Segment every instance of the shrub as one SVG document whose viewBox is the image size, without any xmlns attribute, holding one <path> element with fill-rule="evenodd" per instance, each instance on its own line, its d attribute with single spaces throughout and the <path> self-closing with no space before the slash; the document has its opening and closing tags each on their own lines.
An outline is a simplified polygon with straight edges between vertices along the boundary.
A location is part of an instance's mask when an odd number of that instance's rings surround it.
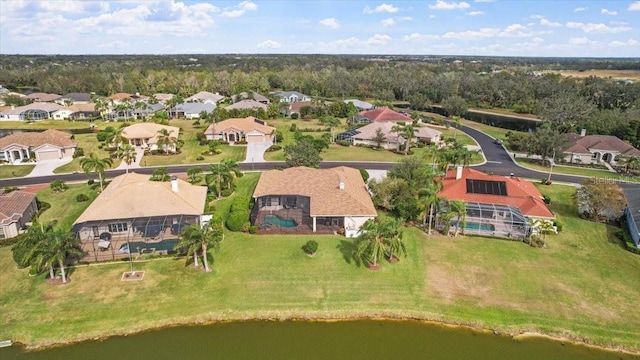
<svg viewBox="0 0 640 360">
<path fill-rule="evenodd" d="M 92 185 L 96 182 L 95 181 L 94 179 L 90 179 L 87 181 L 87 185 L 91 186 Z"/>
<path fill-rule="evenodd" d="M 316 253 L 318 247 L 318 243 L 316 241 L 312 240 L 309 241 L 308 241 L 302 246 L 302 250 L 306 253 L 310 255 L 312 255 Z"/>
<path fill-rule="evenodd" d="M 544 194 L 543 199 L 544 203 L 547 204 L 551 204 L 551 198 L 549 196 L 545 195 Z"/>
<path fill-rule="evenodd" d="M 241 231 L 243 226 L 247 221 L 248 217 L 248 213 L 246 211 L 242 212 L 236 211 L 238 212 L 233 212 L 231 213 L 226 221 L 226 225 L 229 230 L 234 231 Z"/>
<path fill-rule="evenodd" d="M 298 119 L 299 115 L 298 113 L 295 113 L 291 114 L 290 118 L 296 120 L 294 119 Z"/>
<path fill-rule="evenodd" d="M 536 235 L 529 237 L 529 245 L 533 247 L 540 248 L 546 248 L 546 244 L 542 239 L 542 238 Z"/>
<path fill-rule="evenodd" d="M 84 149 L 80 147 L 77 147 L 72 157 L 74 158 L 81 157 L 85 155 L 84 153 Z"/>
<path fill-rule="evenodd" d="M 291 125 L 289 129 L 290 132 L 295 132 L 297 129 L 297 127 L 295 123 L 291 124 Z"/>
<path fill-rule="evenodd" d="M 15 187 L 6 187 L 2 190 L 4 190 L 4 193 L 8 193 L 19 190 L 19 188 L 14 186 Z"/>
<path fill-rule="evenodd" d="M 563 228 L 563 224 L 560 222 L 556 220 L 554 223 L 554 225 L 555 225 L 558 232 L 561 232 Z"/>
<path fill-rule="evenodd" d="M 266 152 L 272 152 L 277 151 L 282 149 L 282 146 L 274 144 L 275 145 L 270 146 L 267 150 L 266 148 Z"/>
<path fill-rule="evenodd" d="M 106 141 L 106 139 L 110 136 L 110 132 L 104 131 L 103 131 L 96 134 L 96 137 L 98 141 L 102 142 Z"/>
<path fill-rule="evenodd" d="M 49 209 L 51 206 L 49 203 L 41 201 L 40 200 L 36 198 L 36 202 L 38 209 L 38 211 L 35 217 L 37 218 L 37 217 L 45 211 Z"/>
<path fill-rule="evenodd" d="M 86 194 L 80 193 L 81 194 L 77 194 L 75 199 L 76 199 L 77 202 L 85 202 L 89 200 L 89 198 Z"/>
<path fill-rule="evenodd" d="M 249 228 L 249 233 L 252 234 L 256 234 L 258 232 L 259 228 L 259 227 L 255 225 L 251 225 Z"/>
<path fill-rule="evenodd" d="M 50 185 L 51 190 L 55 193 L 62 192 L 66 191 L 68 189 L 68 185 L 62 180 L 58 179 L 51 182 Z"/>
<path fill-rule="evenodd" d="M 199 156 L 195 159 L 198 161 L 201 161 L 205 159 L 203 156 Z"/>
<path fill-rule="evenodd" d="M 366 169 L 362 168 L 359 168 L 360 173 L 365 183 L 367 182 L 370 176 Z"/>
<path fill-rule="evenodd" d="M 232 193 L 233 195 L 233 189 L 225 189 L 221 191 L 221 196 L 224 197 L 229 197 Z"/>
<path fill-rule="evenodd" d="M 351 146 L 351 142 L 350 142 L 346 140 L 338 140 L 337 139 L 336 144 L 347 147 Z"/>
</svg>

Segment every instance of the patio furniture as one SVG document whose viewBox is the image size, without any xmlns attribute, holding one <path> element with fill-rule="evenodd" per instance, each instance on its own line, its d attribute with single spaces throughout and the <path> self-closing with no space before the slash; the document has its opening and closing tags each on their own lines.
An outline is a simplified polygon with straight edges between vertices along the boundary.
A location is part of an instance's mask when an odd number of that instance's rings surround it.
<svg viewBox="0 0 640 360">
<path fill-rule="evenodd" d="M 98 244 L 98 249 L 99 247 L 100 251 L 106 251 L 110 246 L 110 241 L 108 240 L 100 240 Z"/>
</svg>

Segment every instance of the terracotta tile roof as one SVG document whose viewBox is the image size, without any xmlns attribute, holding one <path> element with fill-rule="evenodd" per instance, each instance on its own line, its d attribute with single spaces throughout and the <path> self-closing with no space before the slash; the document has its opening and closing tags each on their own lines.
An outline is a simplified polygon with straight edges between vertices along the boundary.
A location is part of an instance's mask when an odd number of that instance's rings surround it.
<svg viewBox="0 0 640 360">
<path fill-rule="evenodd" d="M 454 200 L 462 200 L 468 202 L 490 203 L 508 205 L 518 208 L 525 216 L 549 218 L 555 218 L 553 214 L 544 203 L 542 195 L 532 183 L 526 180 L 516 177 L 512 178 L 503 176 L 491 175 L 472 169 L 465 168 L 463 171 L 462 177 L 456 181 L 456 170 L 450 170 L 443 179 L 443 188 L 440 192 L 440 196 L 447 199 Z M 467 193 L 467 179 L 506 182 L 507 196 L 484 194 Z"/>
<path fill-rule="evenodd" d="M 413 121 L 410 117 L 390 109 L 387 107 L 380 107 L 373 110 L 359 112 L 359 115 L 364 117 L 368 119 L 373 122 L 393 121 L 404 122 L 412 123 Z"/>
<path fill-rule="evenodd" d="M 62 95 L 54 94 L 38 92 L 27 95 L 25 98 L 28 99 L 38 102 L 48 102 L 56 100 L 62 97 L 60 96 Z"/>
<path fill-rule="evenodd" d="M 22 191 L 14 191 L 0 195 L 0 225 L 7 225 L 18 221 L 23 215 L 35 198 L 35 194 Z"/>
<path fill-rule="evenodd" d="M 131 98 L 131 94 L 127 93 L 117 93 L 110 95 L 108 98 L 112 100 L 116 100 L 121 101 L 126 99 Z"/>
<path fill-rule="evenodd" d="M 376 211 L 361 175 L 357 169 L 346 167 L 339 167 L 328 169 L 315 169 L 304 167 L 297 167 L 281 170 L 270 170 L 262 173 L 253 195 L 254 198 L 269 195 L 293 195 L 308 196 L 310 200 L 310 216 L 377 216 Z M 344 184 L 344 190 L 339 188 L 341 180 Z"/>
<path fill-rule="evenodd" d="M 606 135 L 587 135 L 582 137 L 577 134 L 569 134 L 567 135 L 569 147 L 564 151 L 568 153 L 584 154 L 588 154 L 596 150 L 616 152 L 626 155 L 633 156 L 640 156 L 640 151 L 629 144 L 614 136 Z"/>
<path fill-rule="evenodd" d="M 131 139 L 149 139 L 148 143 L 153 144 L 157 143 L 158 132 L 162 129 L 167 129 L 171 136 L 177 139 L 179 135 L 179 128 L 177 127 L 152 123 L 137 123 L 127 127 L 123 129 L 122 134 L 124 138 Z"/>
<path fill-rule="evenodd" d="M 13 144 L 18 144 L 27 147 L 31 146 L 35 148 L 39 147 L 45 144 L 48 144 L 56 146 L 60 148 L 68 148 L 77 146 L 77 142 L 71 138 L 72 135 L 63 131 L 53 129 L 49 129 L 43 132 L 24 132 L 16 133 L 0 138 L 0 149 L 3 149 Z"/>
<path fill-rule="evenodd" d="M 268 106 L 267 105 L 252 99 L 249 99 L 245 100 L 241 100 L 237 102 L 226 107 L 225 109 L 229 110 L 234 109 L 252 109 L 261 108 L 265 110 L 267 110 Z"/>
<path fill-rule="evenodd" d="M 206 199 L 207 187 L 192 185 L 183 180 L 177 179 L 179 191 L 175 192 L 171 190 L 171 182 L 155 182 L 149 180 L 150 176 L 132 172 L 115 177 L 107 187 L 76 220 L 75 224 L 91 221 L 109 220 L 142 217 L 180 215 L 203 215 Z"/>
<path fill-rule="evenodd" d="M 167 101 L 171 99 L 175 96 L 174 94 L 164 93 L 157 93 L 152 95 L 160 102 L 164 102 Z"/>
<path fill-rule="evenodd" d="M 263 125 L 255 120 L 262 121 L 252 117 L 248 117 L 246 118 L 233 118 L 221 121 L 221 122 L 211 124 L 206 130 L 204 134 L 211 134 L 211 135 L 223 133 L 230 129 L 236 129 L 247 133 L 254 130 L 262 133 L 268 135 L 272 134 L 276 129 L 276 128 L 266 125 L 266 123 Z"/>
</svg>

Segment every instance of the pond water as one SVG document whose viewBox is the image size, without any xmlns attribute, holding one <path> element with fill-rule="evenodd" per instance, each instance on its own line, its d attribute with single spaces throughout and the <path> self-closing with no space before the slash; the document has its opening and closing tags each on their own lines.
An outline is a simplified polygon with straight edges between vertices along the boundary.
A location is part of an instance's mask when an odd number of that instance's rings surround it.
<svg viewBox="0 0 640 360">
<path fill-rule="evenodd" d="M 20 347 L 0 348 L 0 359 L 31 359 L 64 360 L 85 359 L 97 360 L 108 359 L 234 359 L 348 359 L 352 360 L 397 359 L 485 359 L 489 360 L 512 359 L 524 360 L 533 359 L 576 360 L 639 359 L 640 357 L 618 352 L 612 352 L 541 338 L 529 338 L 519 340 L 464 328 L 456 328 L 411 321 L 290 322 L 253 321 L 225 323 L 203 326 L 169 328 L 127 336 L 112 337 L 103 341 L 90 341 L 39 351 L 24 352 Z"/>
</svg>

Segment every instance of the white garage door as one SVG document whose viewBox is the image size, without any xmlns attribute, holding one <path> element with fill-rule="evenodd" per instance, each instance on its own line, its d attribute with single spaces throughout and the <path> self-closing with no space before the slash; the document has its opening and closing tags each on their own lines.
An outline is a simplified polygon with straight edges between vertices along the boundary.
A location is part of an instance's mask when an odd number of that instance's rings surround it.
<svg viewBox="0 0 640 360">
<path fill-rule="evenodd" d="M 258 134 L 254 135 L 247 135 L 246 138 L 247 143 L 260 143 L 264 142 L 264 135 L 262 134 Z"/>
<path fill-rule="evenodd" d="M 52 151 L 39 151 L 37 154 L 37 158 L 39 161 L 46 160 L 50 160 L 59 159 L 59 153 L 56 149 Z"/>
</svg>

